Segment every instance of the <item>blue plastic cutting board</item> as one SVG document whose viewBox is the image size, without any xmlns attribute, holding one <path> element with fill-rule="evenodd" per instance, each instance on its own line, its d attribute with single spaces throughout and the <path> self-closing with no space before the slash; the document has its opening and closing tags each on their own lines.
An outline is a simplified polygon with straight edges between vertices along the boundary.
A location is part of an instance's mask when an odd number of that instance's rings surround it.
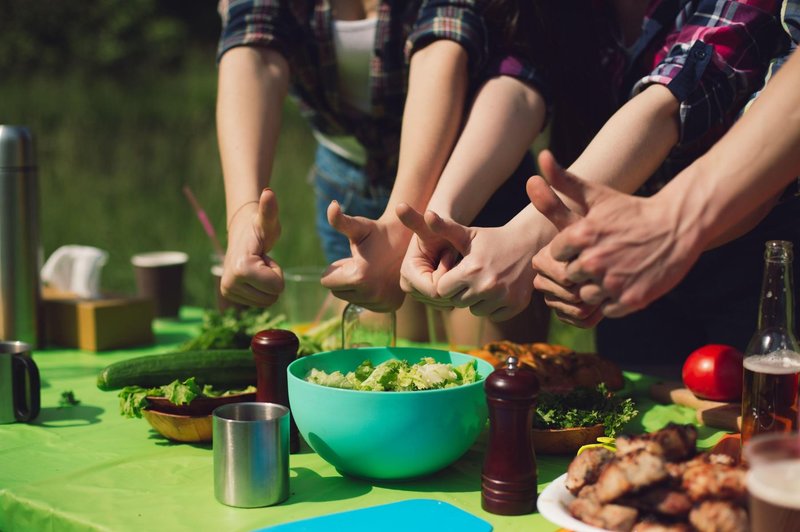
<svg viewBox="0 0 800 532">
<path fill-rule="evenodd" d="M 273 532 L 328 532 L 340 530 L 351 532 L 369 531 L 392 532 L 454 531 L 465 532 L 491 532 L 492 528 L 491 524 L 448 503 L 429 499 L 414 499 L 399 502 L 327 515 L 260 529 L 254 532 L 268 531 Z"/>
</svg>

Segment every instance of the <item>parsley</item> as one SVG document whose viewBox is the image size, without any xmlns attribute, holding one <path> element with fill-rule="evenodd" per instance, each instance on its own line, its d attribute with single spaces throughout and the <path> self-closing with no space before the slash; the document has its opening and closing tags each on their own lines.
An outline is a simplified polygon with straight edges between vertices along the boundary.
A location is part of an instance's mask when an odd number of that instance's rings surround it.
<svg viewBox="0 0 800 532">
<path fill-rule="evenodd" d="M 72 390 L 67 390 L 62 392 L 59 401 L 59 408 L 62 408 L 72 406 L 77 406 L 82 402 L 76 398 Z"/>
<path fill-rule="evenodd" d="M 286 319 L 284 315 L 273 315 L 267 310 L 256 308 L 248 308 L 240 311 L 231 308 L 221 313 L 217 311 L 209 310 L 204 313 L 200 332 L 197 337 L 184 343 L 179 349 L 180 351 L 219 349 L 244 349 L 249 348 L 252 337 L 259 332 L 266 329 L 277 328 L 286 324 Z"/>
<path fill-rule="evenodd" d="M 536 429 L 557 429 L 579 427 L 584 427 L 600 424 L 604 425 L 606 437 L 614 437 L 626 423 L 635 418 L 638 413 L 631 398 L 623 399 L 608 391 L 603 382 L 594 389 L 586 388 L 577 388 L 566 394 L 543 393 L 539 396 L 536 408 L 533 425 Z"/>
</svg>

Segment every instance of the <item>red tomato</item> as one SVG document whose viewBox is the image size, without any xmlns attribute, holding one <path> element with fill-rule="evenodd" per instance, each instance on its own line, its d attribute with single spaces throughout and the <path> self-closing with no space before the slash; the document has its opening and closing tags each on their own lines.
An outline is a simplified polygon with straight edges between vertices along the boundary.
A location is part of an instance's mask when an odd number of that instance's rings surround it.
<svg viewBox="0 0 800 532">
<path fill-rule="evenodd" d="M 683 365 L 682 376 L 683 381 L 687 388 L 700 398 L 718 401 L 737 401 L 741 399 L 743 379 L 742 353 L 735 348 L 727 345 L 715 344 L 710 344 L 699 348 L 690 354 Z"/>
</svg>

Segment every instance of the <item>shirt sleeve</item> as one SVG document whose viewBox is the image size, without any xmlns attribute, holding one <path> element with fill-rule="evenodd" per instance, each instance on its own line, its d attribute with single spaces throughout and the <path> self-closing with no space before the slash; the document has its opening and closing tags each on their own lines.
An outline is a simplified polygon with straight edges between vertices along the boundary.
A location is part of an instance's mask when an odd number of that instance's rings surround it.
<svg viewBox="0 0 800 532">
<path fill-rule="evenodd" d="M 769 62 L 785 45 L 786 39 L 778 20 L 780 2 L 764 0 L 753 0 L 748 3 L 731 1 L 700 0 L 691 13 L 681 12 L 676 23 L 676 29 L 668 35 L 665 44 L 656 57 L 657 63 L 654 69 L 636 83 L 633 89 L 634 96 L 652 84 L 661 84 L 668 88 L 680 103 L 680 131 L 679 146 L 692 143 L 717 126 L 732 122 L 749 95 L 760 88 Z"/>
<path fill-rule="evenodd" d="M 286 54 L 285 44 L 289 41 L 290 26 L 282 0 L 219 0 L 218 9 L 222 22 L 222 30 L 218 45 L 217 56 L 217 62 L 229 50 L 238 46 L 260 46 L 274 48 Z"/>
<path fill-rule="evenodd" d="M 406 56 L 410 59 L 414 52 L 437 40 L 450 40 L 459 44 L 464 47 L 468 54 L 471 71 L 475 71 L 485 64 L 488 55 L 487 46 L 486 29 L 478 5 L 478 0 L 425 0 L 420 8 L 417 20 L 406 42 Z"/>
</svg>

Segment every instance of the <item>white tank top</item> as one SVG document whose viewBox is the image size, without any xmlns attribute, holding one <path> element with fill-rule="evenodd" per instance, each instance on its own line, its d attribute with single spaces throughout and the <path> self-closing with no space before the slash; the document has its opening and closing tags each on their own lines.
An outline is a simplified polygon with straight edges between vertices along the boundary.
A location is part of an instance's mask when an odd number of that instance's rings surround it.
<svg viewBox="0 0 800 532">
<path fill-rule="evenodd" d="M 350 106 L 366 114 L 371 113 L 370 66 L 374 45 L 377 22 L 376 18 L 351 21 L 333 20 L 333 38 L 337 63 L 338 88 L 341 99 Z M 366 152 L 362 145 L 352 136 L 330 136 L 314 131 L 315 136 L 318 142 L 339 155 L 361 166 L 366 163 Z"/>
</svg>

